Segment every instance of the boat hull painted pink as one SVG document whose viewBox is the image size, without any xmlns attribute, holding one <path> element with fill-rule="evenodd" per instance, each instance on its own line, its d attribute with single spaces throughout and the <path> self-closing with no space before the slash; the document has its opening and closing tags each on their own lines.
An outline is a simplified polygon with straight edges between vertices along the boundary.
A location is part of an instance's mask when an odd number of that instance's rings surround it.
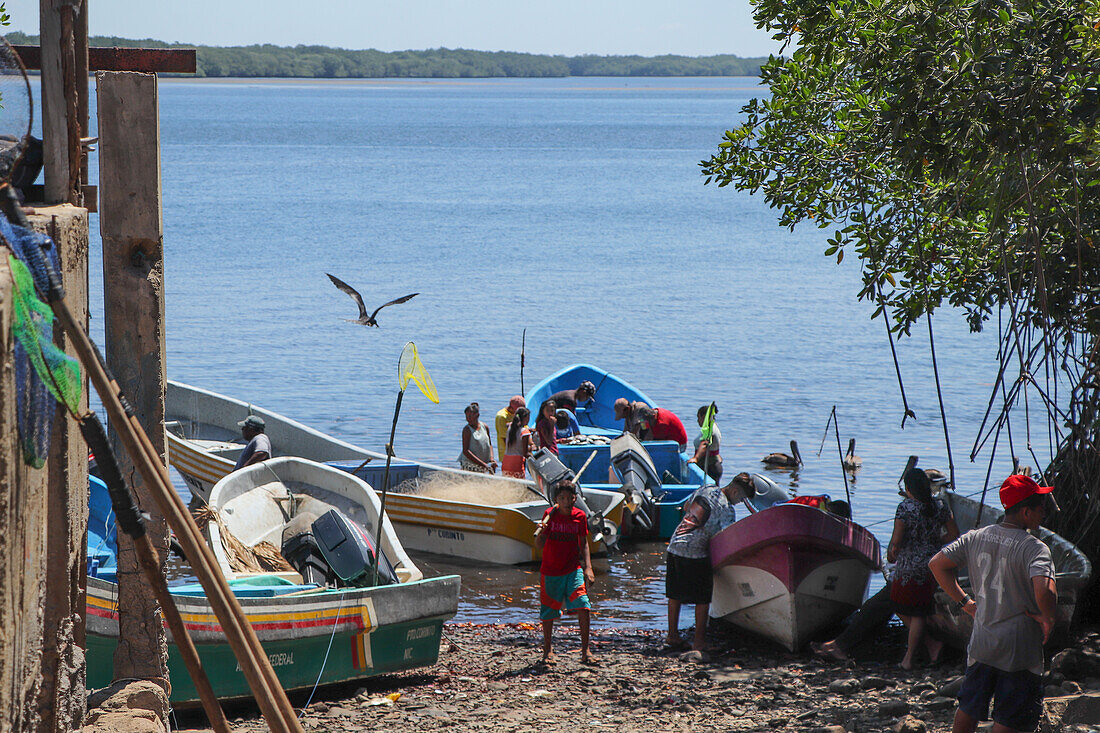
<svg viewBox="0 0 1100 733">
<path fill-rule="evenodd" d="M 744 518 L 713 537 L 710 547 L 715 576 L 711 615 L 773 640 L 793 651 L 805 644 L 815 633 L 843 619 L 862 603 L 871 571 L 880 567 L 880 543 L 862 526 L 815 508 L 797 504 L 779 504 Z"/>
</svg>

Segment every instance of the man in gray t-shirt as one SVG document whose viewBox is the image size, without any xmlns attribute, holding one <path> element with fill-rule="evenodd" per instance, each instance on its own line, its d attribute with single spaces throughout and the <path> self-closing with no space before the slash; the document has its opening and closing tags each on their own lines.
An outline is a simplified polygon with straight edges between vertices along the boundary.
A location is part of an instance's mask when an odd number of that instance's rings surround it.
<svg viewBox="0 0 1100 733">
<path fill-rule="evenodd" d="M 242 451 L 233 469 L 235 471 L 250 465 L 271 459 L 271 441 L 264 432 L 265 428 L 265 421 L 257 415 L 250 415 L 244 420 L 237 422 L 242 432 L 242 437 L 247 441 L 247 445 Z"/>
<path fill-rule="evenodd" d="M 1056 610 L 1055 572 L 1049 548 L 1028 532 L 1038 528 L 1046 515 L 1051 487 L 1042 487 L 1027 476 L 1014 475 L 1006 479 L 999 492 L 1006 511 L 1003 523 L 972 530 L 942 549 L 928 564 L 946 594 L 975 619 L 968 649 L 968 670 L 960 693 L 954 728 L 955 733 L 974 732 L 979 721 L 987 718 L 991 699 L 993 703 L 992 718 L 1005 731 L 1029 731 L 1035 729 L 1042 707 L 1043 645 L 1053 627 Z M 976 599 L 969 598 L 957 581 L 958 568 L 966 568 Z"/>
</svg>

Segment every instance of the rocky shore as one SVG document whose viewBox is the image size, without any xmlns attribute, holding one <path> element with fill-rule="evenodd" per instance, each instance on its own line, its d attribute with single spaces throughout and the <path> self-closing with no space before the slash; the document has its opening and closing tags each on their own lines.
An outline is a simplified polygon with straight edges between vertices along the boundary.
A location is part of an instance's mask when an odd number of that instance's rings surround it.
<svg viewBox="0 0 1100 733">
<path fill-rule="evenodd" d="M 677 654 L 661 650 L 663 633 L 652 630 L 593 630 L 598 666 L 581 665 L 576 627 L 555 628 L 557 660 L 551 667 L 540 664 L 540 629 L 534 624 L 488 625 L 447 624 L 438 664 L 430 668 L 382 676 L 356 685 L 322 689 L 308 702 L 308 696 L 293 696 L 292 703 L 301 709 L 304 729 L 329 733 L 382 730 L 393 733 L 447 730 L 536 732 L 588 730 L 673 731 L 801 731 L 819 733 L 950 731 L 964 659 L 958 654 L 937 665 L 904 672 L 897 665 L 905 641 L 902 629 L 892 628 L 846 665 L 818 660 L 807 653 L 791 654 L 722 626 L 711 634 L 712 652 L 703 660 L 681 659 Z M 1048 695 L 1100 692 L 1100 678 L 1071 681 L 1061 672 L 1048 673 Z M 253 705 L 226 708 L 235 730 L 251 733 L 267 729 Z M 1044 730 L 1095 731 L 1100 721 L 1082 722 L 1047 720 Z M 1100 636 L 1093 635 L 1074 645 L 1085 653 L 1100 652 Z M 201 723 L 177 715 L 177 725 L 184 730 L 202 730 Z M 1090 668 L 1076 658 L 1075 675 Z"/>
</svg>

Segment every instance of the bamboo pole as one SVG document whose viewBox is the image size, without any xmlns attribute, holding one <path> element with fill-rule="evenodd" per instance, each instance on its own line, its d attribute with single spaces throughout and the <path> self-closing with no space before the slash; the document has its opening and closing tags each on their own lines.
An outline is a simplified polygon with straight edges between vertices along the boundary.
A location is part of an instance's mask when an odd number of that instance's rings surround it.
<svg viewBox="0 0 1100 733">
<path fill-rule="evenodd" d="M 49 275 L 49 290 L 44 295 L 56 318 L 72 341 L 72 345 L 105 407 L 111 424 L 169 524 L 175 532 L 202 586 L 270 729 L 275 733 L 304 733 L 266 655 L 237 600 L 217 566 L 213 553 L 203 540 L 195 522 L 171 484 L 168 473 L 117 384 L 108 374 L 100 353 L 68 308 L 58 275 L 45 257 L 38 253 L 39 261 L 33 269 L 44 271 Z M 25 219 L 10 187 L 6 185 L 0 190 L 0 203 L 8 216 L 25 225 Z"/>
</svg>

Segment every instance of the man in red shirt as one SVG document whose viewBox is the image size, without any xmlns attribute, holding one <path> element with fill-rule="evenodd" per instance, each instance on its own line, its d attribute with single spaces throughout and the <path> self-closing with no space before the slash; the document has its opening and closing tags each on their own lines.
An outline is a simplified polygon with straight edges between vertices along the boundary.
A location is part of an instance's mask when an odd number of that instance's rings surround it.
<svg viewBox="0 0 1100 733">
<path fill-rule="evenodd" d="M 650 408 L 645 415 L 645 422 L 642 433 L 643 439 L 654 440 L 670 440 L 678 443 L 681 451 L 685 451 L 687 446 L 687 435 L 685 427 L 679 418 L 668 409 L 659 408 Z"/>
<path fill-rule="evenodd" d="M 578 488 L 570 480 L 558 484 L 553 506 L 547 509 L 535 532 L 536 546 L 543 551 L 540 571 L 541 605 L 540 617 L 543 631 L 543 663 L 552 664 L 554 659 L 551 644 L 553 622 L 564 613 L 577 613 L 581 639 L 581 661 L 585 664 L 596 664 L 595 660 L 589 649 L 590 602 L 587 595 L 585 582 L 594 582 L 588 542 L 587 520 L 583 512 L 574 506 Z"/>
</svg>

